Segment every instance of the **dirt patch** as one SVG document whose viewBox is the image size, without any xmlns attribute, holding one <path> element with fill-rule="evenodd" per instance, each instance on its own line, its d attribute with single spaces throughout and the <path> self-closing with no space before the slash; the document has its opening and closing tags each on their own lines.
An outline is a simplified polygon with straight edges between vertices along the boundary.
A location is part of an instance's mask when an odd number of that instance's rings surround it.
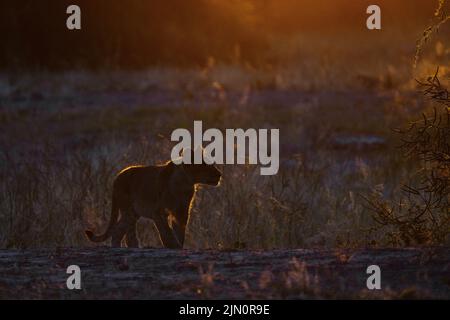
<svg viewBox="0 0 450 320">
<path fill-rule="evenodd" d="M 185 250 L 180 251 L 160 249 L 115 249 L 100 247 L 96 248 L 68 248 L 20 251 L 16 250 L 0 250 L 0 298 L 5 299 L 208 299 L 264 299 L 303 298 L 427 298 L 450 299 L 450 248 L 402 249 L 320 250 L 302 250 L 245 251 L 241 250 L 225 251 L 205 250 L 201 251 Z M 79 265 L 82 275 L 82 290 L 71 290 L 66 289 L 67 267 L 73 264 Z M 366 286 L 366 268 L 373 264 L 380 266 L 382 290 L 368 290 Z"/>
</svg>

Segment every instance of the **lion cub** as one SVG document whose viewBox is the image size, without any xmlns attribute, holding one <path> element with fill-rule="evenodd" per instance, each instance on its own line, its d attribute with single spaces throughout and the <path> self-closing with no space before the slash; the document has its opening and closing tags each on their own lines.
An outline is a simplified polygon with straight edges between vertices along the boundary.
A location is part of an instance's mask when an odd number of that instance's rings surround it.
<svg viewBox="0 0 450 320">
<path fill-rule="evenodd" d="M 86 230 L 87 237 L 94 242 L 102 242 L 112 236 L 112 247 L 120 247 L 124 236 L 128 247 L 139 247 L 138 239 L 136 233 L 136 224 L 139 217 L 146 217 L 152 219 L 157 227 L 162 244 L 167 248 L 182 248 L 184 243 L 186 226 L 188 222 L 191 208 L 191 203 L 195 197 L 196 184 L 218 185 L 221 178 L 221 172 L 213 165 L 203 164 L 183 164 L 175 165 L 171 160 L 164 165 L 156 166 L 132 166 L 121 171 L 115 179 L 113 186 L 111 218 L 107 229 L 103 235 L 94 235 L 92 231 Z"/>
</svg>

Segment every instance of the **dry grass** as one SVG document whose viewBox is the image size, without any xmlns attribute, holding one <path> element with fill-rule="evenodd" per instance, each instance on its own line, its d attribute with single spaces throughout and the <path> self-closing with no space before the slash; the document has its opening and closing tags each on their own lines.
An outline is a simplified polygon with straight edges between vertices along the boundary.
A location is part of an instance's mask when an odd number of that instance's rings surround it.
<svg viewBox="0 0 450 320">
<path fill-rule="evenodd" d="M 363 42 L 357 51 L 343 37 L 330 44 L 329 39 L 301 38 L 288 40 L 298 43 L 276 47 L 287 57 L 284 65 L 267 65 L 257 68 L 240 61 L 232 65 L 217 64 L 212 58 L 205 67 L 188 69 L 158 68 L 137 72 L 104 72 L 74 71 L 61 74 L 3 74 L 0 78 L 1 107 L 0 112 L 0 247 L 91 246 L 82 234 L 85 228 L 103 229 L 109 217 L 111 184 L 114 176 L 122 167 L 138 163 L 153 164 L 169 159 L 171 145 L 166 138 L 177 127 L 191 128 L 194 120 L 203 120 L 205 127 L 229 128 L 270 127 L 281 128 L 281 167 L 279 175 L 263 178 L 255 166 L 225 166 L 223 186 L 215 189 L 202 188 L 196 200 L 187 237 L 187 246 L 193 248 L 264 248 L 357 246 L 382 242 L 383 234 L 371 235 L 366 232 L 374 224 L 359 194 L 368 194 L 374 189 L 389 200 L 404 183 L 414 179 L 412 173 L 418 164 L 413 161 L 405 161 L 396 147 L 398 139 L 391 129 L 407 122 L 429 106 L 417 93 L 414 77 L 423 78 L 436 64 L 447 65 L 450 49 L 440 42 L 439 50 L 426 49 L 416 70 L 412 68 L 414 46 L 410 39 L 394 34 Z M 147 220 L 139 224 L 140 243 L 145 246 L 159 246 L 154 227 Z M 383 141 L 379 147 L 337 143 L 347 136 L 373 136 Z M 449 68 L 441 67 L 441 78 L 448 79 Z"/>
</svg>

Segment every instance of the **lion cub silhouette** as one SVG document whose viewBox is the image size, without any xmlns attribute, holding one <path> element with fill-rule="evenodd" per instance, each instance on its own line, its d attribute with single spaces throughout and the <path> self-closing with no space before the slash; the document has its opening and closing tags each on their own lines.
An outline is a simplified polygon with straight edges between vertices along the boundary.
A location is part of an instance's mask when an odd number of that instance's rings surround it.
<svg viewBox="0 0 450 320">
<path fill-rule="evenodd" d="M 197 184 L 218 185 L 221 178 L 221 173 L 215 166 L 204 163 L 198 164 L 175 164 L 170 160 L 166 164 L 157 166 L 131 166 L 121 171 L 115 179 L 113 184 L 111 217 L 106 232 L 101 235 L 95 235 L 91 230 L 86 230 L 87 237 L 94 242 L 100 242 L 105 241 L 111 237 L 111 243 L 113 247 L 120 247 L 124 237 L 128 247 L 140 247 L 136 233 L 136 222 L 141 217 L 151 218 L 157 227 L 162 245 L 167 248 L 182 248 L 184 244 L 185 232 L 189 219 L 192 201 L 195 197 Z"/>
</svg>

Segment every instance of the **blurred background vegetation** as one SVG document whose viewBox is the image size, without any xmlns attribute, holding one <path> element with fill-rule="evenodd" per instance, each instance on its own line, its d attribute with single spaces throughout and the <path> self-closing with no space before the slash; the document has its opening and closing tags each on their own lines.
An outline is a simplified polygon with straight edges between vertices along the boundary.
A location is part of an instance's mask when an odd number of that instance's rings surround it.
<svg viewBox="0 0 450 320">
<path fill-rule="evenodd" d="M 374 35 L 368 36 L 365 25 L 366 9 L 373 1 L 342 0 L 335 2 L 324 0 L 232 0 L 228 1 L 212 0 L 182 0 L 160 1 L 135 0 L 121 1 L 115 0 L 41 1 L 23 0 L 15 2 L 0 2 L 0 31 L 2 35 L 2 49 L 0 53 L 0 68 L 47 68 L 51 69 L 72 68 L 137 68 L 167 64 L 183 66 L 202 65 L 210 56 L 221 62 L 233 62 L 239 60 L 256 65 L 271 63 L 285 63 L 292 55 L 292 42 L 301 34 L 307 34 L 310 38 L 345 39 L 349 33 L 366 33 L 366 38 L 353 42 L 355 49 L 366 42 L 373 41 Z M 382 7 L 382 25 L 392 34 L 393 28 L 400 36 L 417 38 L 420 27 L 425 25 L 433 15 L 435 8 L 428 0 L 380 0 L 376 3 Z M 66 8 L 71 4 L 80 5 L 82 12 L 82 31 L 69 32 L 66 28 Z"/>
<path fill-rule="evenodd" d="M 94 245 L 84 237 L 84 229 L 103 230 L 109 219 L 112 180 L 121 168 L 134 164 L 155 164 L 169 160 L 172 143 L 168 138 L 173 130 L 181 127 L 191 129 L 194 120 L 202 120 L 205 128 L 279 128 L 281 165 L 277 176 L 261 177 L 256 166 L 223 166 L 224 179 L 220 188 L 202 188 L 196 200 L 186 240 L 188 248 L 253 248 L 391 246 L 436 245 L 449 243 L 450 212 L 448 155 L 450 137 L 447 119 L 450 72 L 450 23 L 440 25 L 440 14 L 449 12 L 450 1 L 410 0 L 376 0 L 382 10 L 382 31 L 369 31 L 366 27 L 366 7 L 374 1 L 358 0 L 153 0 L 0 1 L 0 248 Z M 141 246 L 160 246 L 155 228 L 148 219 L 139 222 Z M 66 6 L 76 3 L 82 9 L 82 31 L 66 30 Z M 407 128 L 412 120 L 415 128 L 402 136 L 393 128 Z M 406 148 L 400 149 L 401 139 L 406 140 Z M 439 2 L 443 9 L 435 15 Z"/>
</svg>

